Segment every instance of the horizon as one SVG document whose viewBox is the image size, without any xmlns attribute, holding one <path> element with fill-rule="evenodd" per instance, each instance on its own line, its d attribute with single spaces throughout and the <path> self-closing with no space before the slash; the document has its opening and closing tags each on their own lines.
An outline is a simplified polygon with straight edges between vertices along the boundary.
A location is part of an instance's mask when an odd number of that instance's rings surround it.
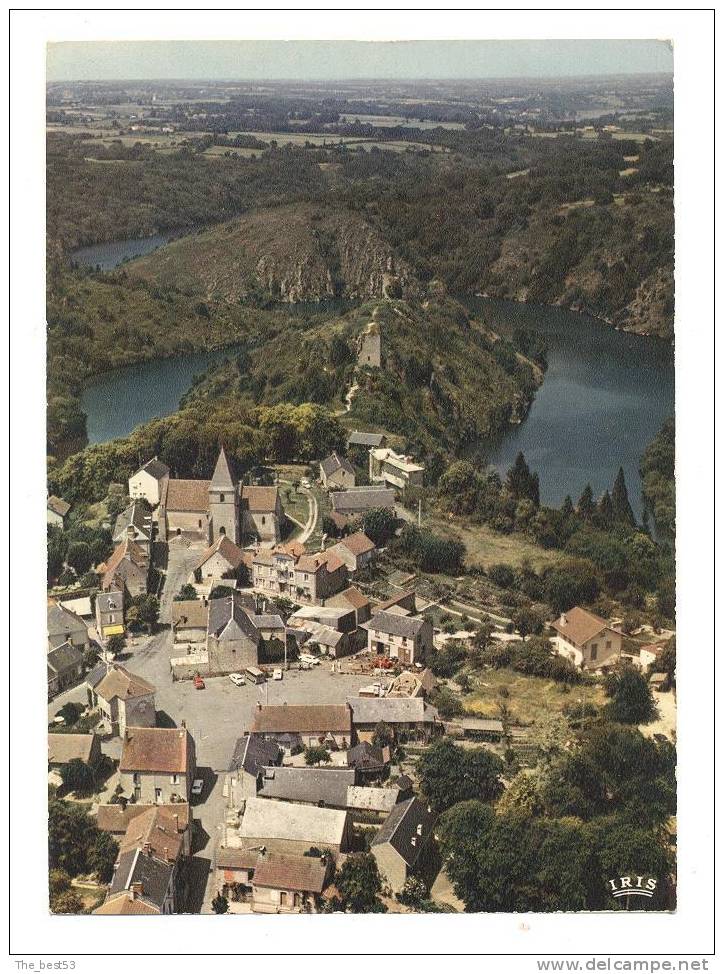
<svg viewBox="0 0 724 974">
<path fill-rule="evenodd" d="M 74 41 L 52 42 L 47 45 L 46 83 L 170 81 L 218 82 L 422 82 L 426 81 L 471 82 L 594 79 L 656 75 L 673 76 L 673 48 L 667 40 L 483 40 L 432 41 L 297 41 L 260 40 L 238 41 Z"/>
</svg>

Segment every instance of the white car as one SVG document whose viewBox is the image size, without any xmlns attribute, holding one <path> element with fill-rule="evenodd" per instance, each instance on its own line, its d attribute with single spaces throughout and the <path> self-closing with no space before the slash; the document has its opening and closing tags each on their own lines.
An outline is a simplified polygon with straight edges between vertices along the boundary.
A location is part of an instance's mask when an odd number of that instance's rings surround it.
<svg viewBox="0 0 724 974">
<path fill-rule="evenodd" d="M 202 793 L 204 784 L 203 779 L 194 779 L 191 790 L 191 794 L 194 796 L 200 796 Z"/>
<path fill-rule="evenodd" d="M 237 673 L 229 673 L 229 678 L 236 687 L 241 686 L 245 684 L 245 678 L 241 674 Z"/>
<path fill-rule="evenodd" d="M 283 673 L 282 669 L 278 668 L 275 668 L 273 672 L 273 679 L 276 680 L 282 680 L 283 678 Z"/>
</svg>

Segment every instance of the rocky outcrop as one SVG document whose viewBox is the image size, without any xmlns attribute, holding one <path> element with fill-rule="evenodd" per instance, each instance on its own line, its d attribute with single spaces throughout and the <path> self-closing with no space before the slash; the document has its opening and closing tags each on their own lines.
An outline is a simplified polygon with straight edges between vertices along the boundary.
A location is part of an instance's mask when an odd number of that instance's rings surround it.
<svg viewBox="0 0 724 974">
<path fill-rule="evenodd" d="M 259 211 L 171 245 L 133 264 L 130 273 L 182 290 L 190 289 L 210 299 L 234 301 L 256 298 L 276 300 L 287 303 L 314 302 L 335 298 L 362 300 L 419 296 L 420 287 L 410 267 L 396 257 L 379 233 L 354 212 L 345 210 L 326 211 L 308 204 Z"/>
</svg>

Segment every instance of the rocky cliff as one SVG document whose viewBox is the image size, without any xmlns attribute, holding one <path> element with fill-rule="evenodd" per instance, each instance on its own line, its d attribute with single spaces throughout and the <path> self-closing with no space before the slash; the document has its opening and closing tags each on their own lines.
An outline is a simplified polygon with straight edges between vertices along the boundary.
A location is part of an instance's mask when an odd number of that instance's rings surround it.
<svg viewBox="0 0 724 974">
<path fill-rule="evenodd" d="M 309 204 L 266 209 L 252 213 L 203 233 L 180 240 L 129 266 L 128 273 L 166 287 L 214 300 L 274 300 L 288 303 L 313 302 L 336 298 L 362 300 L 386 297 L 414 297 L 419 294 L 419 286 L 410 268 L 397 257 L 379 233 L 355 213 L 342 209 L 332 211 Z"/>
</svg>

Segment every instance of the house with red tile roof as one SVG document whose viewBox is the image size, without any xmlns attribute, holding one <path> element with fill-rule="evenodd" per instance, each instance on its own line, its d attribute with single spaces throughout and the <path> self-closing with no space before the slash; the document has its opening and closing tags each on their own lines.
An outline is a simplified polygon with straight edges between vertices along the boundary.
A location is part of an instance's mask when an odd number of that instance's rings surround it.
<svg viewBox="0 0 724 974">
<path fill-rule="evenodd" d="M 567 658 L 577 666 L 589 670 L 597 670 L 611 665 L 620 659 L 623 639 L 621 631 L 609 624 L 606 620 L 579 606 L 563 612 L 551 625 L 556 634 L 552 641 L 554 647 L 559 654 Z"/>
<path fill-rule="evenodd" d="M 119 782 L 126 797 L 134 796 L 136 802 L 151 804 L 164 804 L 182 801 L 188 801 L 196 768 L 195 741 L 184 726 L 180 728 L 136 727 L 126 728 L 119 768 Z"/>
</svg>

